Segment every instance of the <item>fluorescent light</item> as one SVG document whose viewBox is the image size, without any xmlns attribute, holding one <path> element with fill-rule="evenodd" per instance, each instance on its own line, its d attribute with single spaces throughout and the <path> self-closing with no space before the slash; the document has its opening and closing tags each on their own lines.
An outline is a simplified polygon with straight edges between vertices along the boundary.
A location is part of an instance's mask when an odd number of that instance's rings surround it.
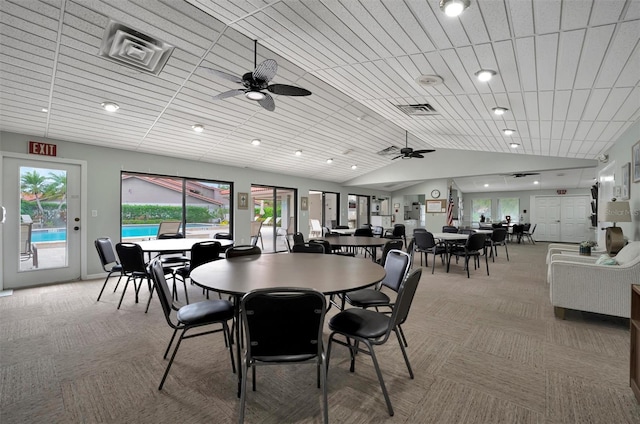
<svg viewBox="0 0 640 424">
<path fill-rule="evenodd" d="M 489 185 L 490 184 L 486 183 L 485 182 L 484 187 L 489 187 Z"/>
<path fill-rule="evenodd" d="M 492 70 L 487 70 L 483 69 L 475 73 L 476 76 L 479 81 L 483 82 L 487 82 L 492 79 L 493 76 L 496 75 L 496 72 Z"/>
<path fill-rule="evenodd" d="M 333 162 L 333 158 L 330 158 L 326 160 L 327 165 L 328 164 L 331 164 Z"/>
<path fill-rule="evenodd" d="M 539 180 L 538 182 L 537 180 L 533 182 L 534 185 L 538 185 L 539 184 Z"/>
<path fill-rule="evenodd" d="M 455 17 L 460 15 L 470 4 L 470 0 L 440 0 L 440 5 L 439 3 L 441 9 L 447 16 L 451 17 Z"/>
<path fill-rule="evenodd" d="M 355 164 L 351 166 L 352 171 L 353 170 L 357 169 L 357 164 L 356 166 Z"/>
<path fill-rule="evenodd" d="M 513 142 L 509 144 L 510 147 L 514 149 L 519 147 L 521 145 L 518 143 Z"/>
<path fill-rule="evenodd" d="M 110 112 L 114 112 L 118 110 L 119 108 L 119 107 L 116 103 L 112 102 L 104 102 L 100 104 L 106 111 Z"/>
<path fill-rule="evenodd" d="M 499 115 L 504 115 L 507 110 L 508 112 L 508 108 L 498 107 L 491 108 L 493 109 L 494 114 Z"/>
<path fill-rule="evenodd" d="M 41 111 L 46 113 L 47 111 L 48 113 L 48 109 L 46 108 L 42 108 Z"/>
<path fill-rule="evenodd" d="M 297 150 L 295 153 L 296 156 L 300 156 L 302 155 L 302 151 L 301 150 Z"/>
<path fill-rule="evenodd" d="M 192 124 L 192 128 L 195 132 L 202 133 L 204 130 L 204 125 L 200 124 L 194 124 L 193 126 Z"/>
<path fill-rule="evenodd" d="M 515 130 L 511 129 L 503 129 L 502 132 L 506 135 L 508 136 L 513 134 L 514 132 L 515 134 Z"/>
<path fill-rule="evenodd" d="M 259 146 L 261 144 L 261 140 L 256 138 L 251 141 L 251 144 L 255 146 Z"/>
<path fill-rule="evenodd" d="M 257 100 L 261 100 L 265 98 L 265 94 L 259 91 L 247 91 L 245 94 L 245 96 L 249 99 L 259 101 Z"/>
</svg>

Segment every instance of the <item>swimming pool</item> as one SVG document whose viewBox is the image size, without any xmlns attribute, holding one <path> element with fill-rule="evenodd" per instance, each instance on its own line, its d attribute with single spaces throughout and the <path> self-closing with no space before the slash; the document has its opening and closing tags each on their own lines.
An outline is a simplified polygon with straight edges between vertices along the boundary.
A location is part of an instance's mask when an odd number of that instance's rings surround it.
<svg viewBox="0 0 640 424">
<path fill-rule="evenodd" d="M 127 238 L 137 238 L 154 237 L 157 235 L 159 224 L 151 224 L 147 225 L 126 225 L 122 227 L 121 237 L 124 239 Z M 46 229 L 32 229 L 32 243 L 64 241 L 66 240 L 66 228 L 50 228 Z M 187 224 L 187 228 L 192 229 L 204 228 L 209 228 L 211 225 L 203 224 L 197 224 Z"/>
</svg>

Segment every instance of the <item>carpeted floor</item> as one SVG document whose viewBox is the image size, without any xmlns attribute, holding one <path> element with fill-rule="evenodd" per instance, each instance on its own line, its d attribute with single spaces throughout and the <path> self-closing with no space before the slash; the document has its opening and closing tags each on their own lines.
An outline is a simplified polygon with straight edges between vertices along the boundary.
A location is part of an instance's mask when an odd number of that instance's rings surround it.
<svg viewBox="0 0 640 424">
<path fill-rule="evenodd" d="M 564 321 L 555 318 L 549 302 L 545 262 L 546 244 L 509 246 L 511 262 L 507 262 L 502 247 L 488 277 L 483 268 L 473 271 L 470 280 L 455 262 L 447 275 L 439 262 L 433 275 L 425 269 L 408 321 L 403 327 L 409 343 L 408 353 L 416 376 L 410 380 L 395 339 L 377 350 L 396 416 L 389 417 L 369 356 L 359 356 L 355 375 L 348 372 L 348 350 L 336 345 L 329 370 L 329 415 L 331 423 L 472 423 L 605 424 L 640 423 L 640 409 L 629 387 L 629 337 L 628 320 L 570 311 Z M 236 396 L 236 383 L 220 333 L 184 341 L 162 392 L 156 389 L 167 362 L 161 358 L 171 333 L 155 298 L 148 314 L 143 313 L 148 294 L 145 289 L 137 305 L 131 292 L 126 295 L 121 310 L 116 310 L 121 288 L 113 294 L 114 277 L 100 302 L 95 302 L 103 279 L 14 291 L 14 295 L 0 298 L 0 423 L 237 423 L 239 401 Z M 258 392 L 249 392 L 245 423 L 321 423 L 321 391 L 315 387 L 315 369 L 311 364 L 292 367 L 263 367 L 258 370 Z M 199 289 L 190 287 L 191 300 L 202 298 Z"/>
</svg>

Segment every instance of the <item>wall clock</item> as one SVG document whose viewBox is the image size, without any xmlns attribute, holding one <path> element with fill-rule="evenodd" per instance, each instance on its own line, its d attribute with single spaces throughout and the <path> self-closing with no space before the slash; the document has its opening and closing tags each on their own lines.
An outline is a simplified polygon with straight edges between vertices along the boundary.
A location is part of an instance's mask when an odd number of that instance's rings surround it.
<svg viewBox="0 0 640 424">
<path fill-rule="evenodd" d="M 440 191 L 436 189 L 435 189 L 431 191 L 431 197 L 434 198 L 439 198 L 440 196 Z"/>
</svg>

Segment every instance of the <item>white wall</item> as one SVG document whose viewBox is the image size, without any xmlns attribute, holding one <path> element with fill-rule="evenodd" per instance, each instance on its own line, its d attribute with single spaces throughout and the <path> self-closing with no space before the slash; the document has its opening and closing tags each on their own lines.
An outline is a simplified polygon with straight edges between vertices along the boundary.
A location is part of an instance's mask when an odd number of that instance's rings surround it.
<svg viewBox="0 0 640 424">
<path fill-rule="evenodd" d="M 88 217 L 85 227 L 87 239 L 89 243 L 99 237 L 109 237 L 113 240 L 120 240 L 120 171 L 127 171 L 233 182 L 235 192 L 249 192 L 252 184 L 257 184 L 290 188 L 298 188 L 298 197 L 309 196 L 309 190 L 322 190 L 340 193 L 343 200 L 340 213 L 342 222 L 347 222 L 347 193 L 380 197 L 389 196 L 389 192 L 352 187 L 345 187 L 336 183 L 220 165 L 96 146 L 5 132 L 0 132 L 0 154 L 7 152 L 27 154 L 29 140 L 57 144 L 57 157 L 87 161 L 87 210 L 98 210 L 98 217 Z M 234 236 L 237 243 L 249 243 L 250 227 L 248 223 L 253 219 L 253 210 L 240 210 L 234 209 Z M 88 254 L 87 276 L 101 274 L 102 270 L 97 254 Z M 309 211 L 298 211 L 299 230 L 304 233 L 308 233 Z M 2 193 L 0 193 L 0 204 L 2 204 Z"/>
</svg>

